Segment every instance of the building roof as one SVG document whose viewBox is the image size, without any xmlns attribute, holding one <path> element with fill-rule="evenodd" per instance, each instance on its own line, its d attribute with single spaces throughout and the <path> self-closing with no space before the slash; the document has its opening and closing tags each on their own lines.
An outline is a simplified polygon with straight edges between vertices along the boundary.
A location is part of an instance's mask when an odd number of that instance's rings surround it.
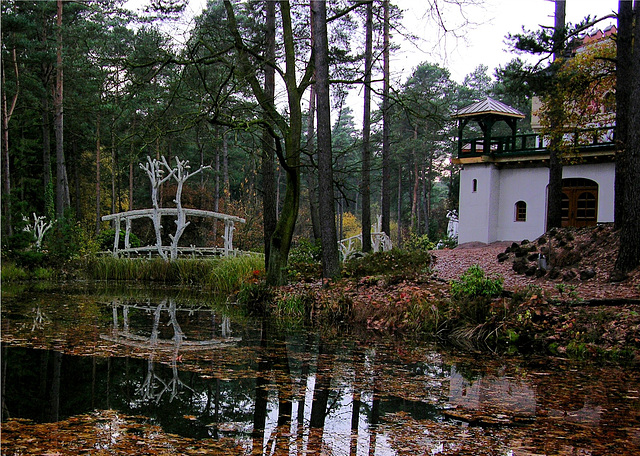
<svg viewBox="0 0 640 456">
<path fill-rule="evenodd" d="M 526 116 L 514 108 L 494 99 L 488 97 L 485 99 L 461 109 L 452 117 L 455 118 L 474 117 L 482 115 L 491 114 L 507 117 L 523 118 Z"/>
</svg>

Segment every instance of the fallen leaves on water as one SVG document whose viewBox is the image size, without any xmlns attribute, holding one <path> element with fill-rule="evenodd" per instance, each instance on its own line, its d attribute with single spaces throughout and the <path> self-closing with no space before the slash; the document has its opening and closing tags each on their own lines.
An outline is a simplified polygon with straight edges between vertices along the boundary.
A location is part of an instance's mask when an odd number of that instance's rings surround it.
<svg viewBox="0 0 640 456">
<path fill-rule="evenodd" d="M 245 451 L 232 439 L 215 440 L 211 439 L 195 440 L 171 434 L 164 433 L 160 427 L 151 423 L 144 417 L 125 415 L 112 410 L 105 410 L 83 415 L 75 416 L 60 422 L 36 424 L 28 420 L 12 419 L 2 424 L 2 455 L 77 455 L 90 453 L 96 455 L 118 454 L 123 455 L 131 455 L 146 454 L 151 455 L 196 454 L 229 455 L 241 454 Z"/>
</svg>

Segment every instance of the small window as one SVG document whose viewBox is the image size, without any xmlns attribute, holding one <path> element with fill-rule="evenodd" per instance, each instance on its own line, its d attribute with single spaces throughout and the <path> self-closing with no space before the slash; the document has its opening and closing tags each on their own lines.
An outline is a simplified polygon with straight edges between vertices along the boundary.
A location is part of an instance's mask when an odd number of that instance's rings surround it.
<svg viewBox="0 0 640 456">
<path fill-rule="evenodd" d="M 525 222 L 526 220 L 526 203 L 523 201 L 518 201 L 515 205 L 515 221 L 518 222 Z"/>
<path fill-rule="evenodd" d="M 477 179 L 473 179 L 472 182 L 472 192 L 477 192 L 478 183 Z"/>
</svg>

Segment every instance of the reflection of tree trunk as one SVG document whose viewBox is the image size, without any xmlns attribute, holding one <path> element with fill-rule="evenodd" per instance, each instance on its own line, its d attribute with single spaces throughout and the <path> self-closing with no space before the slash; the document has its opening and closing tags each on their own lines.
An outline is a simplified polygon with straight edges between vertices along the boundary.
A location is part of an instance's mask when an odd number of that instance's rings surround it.
<svg viewBox="0 0 640 456">
<path fill-rule="evenodd" d="M 1 394 L 0 392 L 1 399 L 0 418 L 0 422 L 3 422 L 9 417 L 8 412 L 6 409 L 5 398 L 7 371 L 8 360 L 7 359 L 8 352 L 8 348 L 6 344 L 2 344 L 2 363 L 1 386 Z"/>
<path fill-rule="evenodd" d="M 353 365 L 355 376 L 354 381 L 352 386 L 353 390 L 352 408 L 351 427 L 351 431 L 350 454 L 354 456 L 357 454 L 358 442 L 358 436 L 360 416 L 361 396 L 360 386 L 362 379 L 362 373 L 364 366 L 359 366 L 359 363 L 363 360 L 360 351 L 358 351 L 354 354 L 353 361 Z"/>
<path fill-rule="evenodd" d="M 53 422 L 58 421 L 59 419 L 60 391 L 61 376 L 62 352 L 53 351 L 53 369 L 50 399 L 50 409 L 49 420 Z"/>
<path fill-rule="evenodd" d="M 310 420 L 310 427 L 315 428 L 323 428 L 327 412 L 327 407 L 330 389 L 331 380 L 332 360 L 329 353 L 325 351 L 324 343 L 320 342 L 316 374 L 316 379 L 313 397 Z"/>
<path fill-rule="evenodd" d="M 369 455 L 373 456 L 375 454 L 377 435 L 380 412 L 380 404 L 378 384 L 379 380 L 375 373 L 375 352 L 371 360 L 371 367 L 372 373 L 371 377 L 372 391 L 372 403 L 369 421 Z"/>
<path fill-rule="evenodd" d="M 253 441 L 253 449 L 252 454 L 262 454 L 262 450 L 264 438 L 264 432 L 266 424 L 268 397 L 267 385 L 268 385 L 267 375 L 271 368 L 271 361 L 267 353 L 267 323 L 263 320 L 262 325 L 261 344 L 260 342 L 261 352 L 257 368 L 255 392 L 255 402 L 252 437 Z"/>
</svg>

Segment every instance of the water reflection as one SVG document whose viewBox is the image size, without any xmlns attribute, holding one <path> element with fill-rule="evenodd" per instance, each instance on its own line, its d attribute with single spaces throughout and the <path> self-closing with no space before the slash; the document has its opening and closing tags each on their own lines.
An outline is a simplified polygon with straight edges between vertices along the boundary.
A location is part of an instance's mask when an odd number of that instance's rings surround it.
<svg viewBox="0 0 640 456">
<path fill-rule="evenodd" d="M 432 347 L 388 340 L 368 341 L 360 337 L 322 336 L 313 332 L 289 331 L 268 321 L 239 322 L 225 309 L 215 309 L 170 298 L 156 300 L 119 298 L 96 302 L 85 295 L 76 299 L 27 296 L 2 302 L 3 417 L 22 417 L 42 421 L 55 421 L 93 411 L 113 409 L 126 414 L 143 416 L 162 427 L 164 432 L 197 439 L 233 439 L 243 446 L 245 454 L 335 454 L 339 455 L 472 454 L 524 455 L 529 454 L 636 454 L 640 447 L 638 372 L 617 367 L 597 368 L 556 359 L 532 360 L 467 357 L 438 351 Z"/>
</svg>

